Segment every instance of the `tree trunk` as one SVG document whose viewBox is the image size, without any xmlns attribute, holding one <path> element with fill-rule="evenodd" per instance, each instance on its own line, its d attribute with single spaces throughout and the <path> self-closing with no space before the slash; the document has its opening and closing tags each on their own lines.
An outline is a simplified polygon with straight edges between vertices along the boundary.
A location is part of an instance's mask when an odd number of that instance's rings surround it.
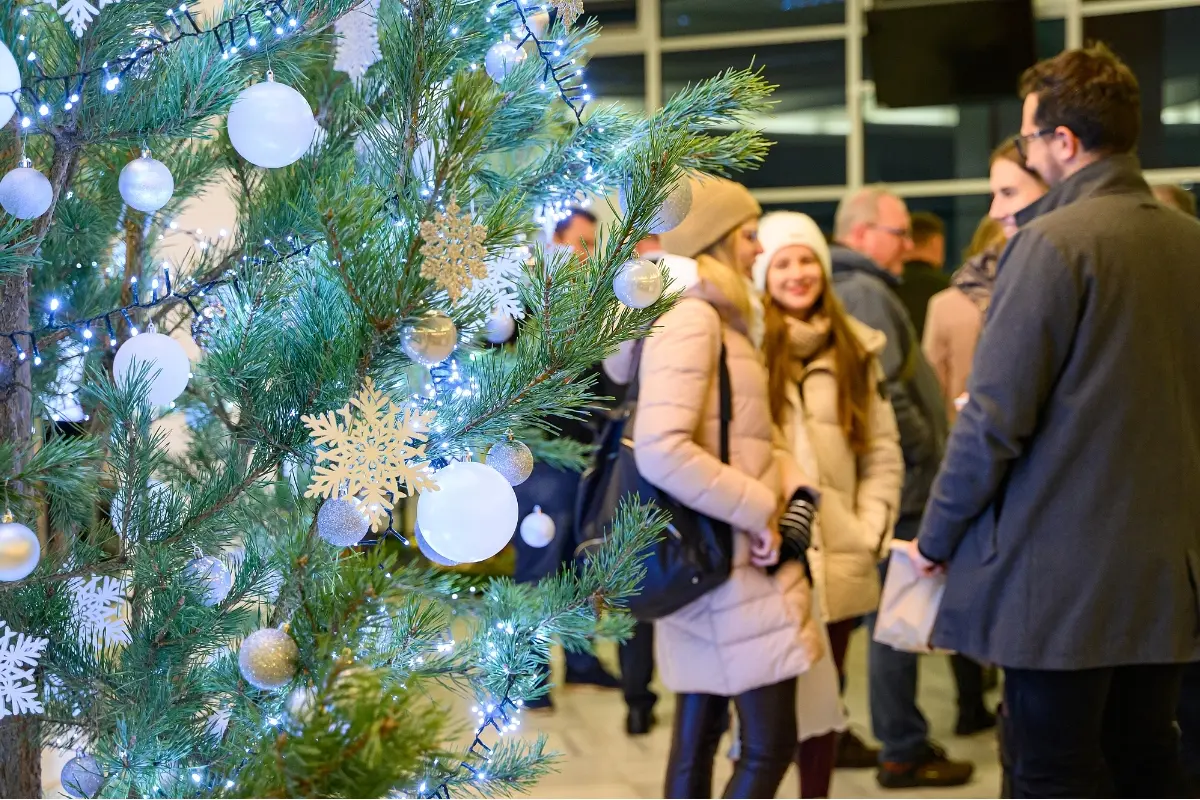
<svg viewBox="0 0 1200 800">
<path fill-rule="evenodd" d="M 27 357 L 21 362 L 12 341 L 7 338 L 0 340 L 0 441 L 13 442 L 29 441 L 32 424 L 32 397 L 30 389 L 30 373 L 32 354 L 28 341 L 20 337 L 19 342 Z M 6 275 L 0 280 L 0 331 L 29 330 L 29 286 L 27 269 L 17 273 Z"/>
<path fill-rule="evenodd" d="M 42 786 L 40 720 L 34 716 L 16 715 L 0 720 L 0 798 L 37 798 L 42 796 Z"/>
</svg>

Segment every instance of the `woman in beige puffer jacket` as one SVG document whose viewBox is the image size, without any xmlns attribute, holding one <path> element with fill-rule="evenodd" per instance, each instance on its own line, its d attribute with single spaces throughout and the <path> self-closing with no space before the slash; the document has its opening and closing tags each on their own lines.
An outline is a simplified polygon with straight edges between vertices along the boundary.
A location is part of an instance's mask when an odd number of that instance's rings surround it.
<svg viewBox="0 0 1200 800">
<path fill-rule="evenodd" d="M 759 351 L 748 335 L 752 326 L 747 274 L 758 251 L 755 229 L 760 208 L 743 186 L 728 181 L 709 178 L 693 182 L 693 206 L 682 226 L 662 238 L 668 252 L 693 258 L 668 263 L 695 271 L 681 301 L 661 318 L 643 347 L 639 371 L 640 390 L 633 436 L 636 462 L 643 477 L 689 507 L 734 527 L 734 569 L 726 582 L 679 611 L 655 622 L 656 663 L 664 685 L 678 694 L 665 797 L 710 797 L 712 768 L 718 741 L 728 722 L 728 699 L 732 698 L 742 722 L 743 755 L 723 795 L 727 797 L 772 797 L 789 765 L 795 742 L 794 681 L 820 654 L 820 637 L 810 618 L 810 588 L 799 562 L 784 563 L 771 575 L 765 569 L 778 561 L 780 540 L 774 524 L 781 502 L 779 457 L 767 397 L 767 372 Z M 731 378 L 733 415 L 730 425 L 730 464 L 718 458 L 720 434 L 718 372 L 722 342 Z M 605 363 L 611 376 L 619 380 L 630 378 L 628 354 Z"/>
<path fill-rule="evenodd" d="M 801 776 L 801 797 L 827 797 L 836 747 L 836 731 L 844 727 L 837 698 L 838 672 L 842 674 L 848 639 L 860 616 L 876 610 L 881 593 L 877 564 L 884 555 L 899 508 L 904 466 L 895 417 L 890 403 L 879 390 L 882 371 L 878 360 L 885 344 L 884 335 L 848 316 L 832 287 L 830 253 L 819 227 L 808 216 L 789 211 L 764 216 L 759 229 L 763 252 L 755 263 L 755 285 L 766 293 L 766 354 L 769 368 L 772 414 L 785 432 L 794 461 L 805 475 L 817 479 L 819 503 L 808 555 L 819 608 L 828 625 L 830 655 L 800 680 L 797 699 L 801 744 L 798 753 Z"/>
</svg>

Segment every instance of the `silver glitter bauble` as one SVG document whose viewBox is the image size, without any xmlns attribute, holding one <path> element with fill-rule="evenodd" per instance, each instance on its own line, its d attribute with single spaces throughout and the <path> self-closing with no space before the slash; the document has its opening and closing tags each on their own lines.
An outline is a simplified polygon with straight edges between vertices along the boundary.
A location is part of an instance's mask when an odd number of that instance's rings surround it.
<svg viewBox="0 0 1200 800">
<path fill-rule="evenodd" d="M 265 690 L 276 690 L 288 684 L 294 676 L 297 668 L 299 654 L 297 645 L 287 633 L 277 628 L 264 628 L 252 633 L 242 642 L 238 655 L 239 670 L 244 679 L 257 688 Z"/>
<path fill-rule="evenodd" d="M 53 189 L 47 178 L 37 170 L 27 166 L 20 166 L 10 171 L 0 179 L 0 204 L 7 213 L 19 219 L 31 219 L 41 216 L 49 209 L 53 199 Z"/>
<path fill-rule="evenodd" d="M 535 506 L 534 511 L 522 520 L 519 530 L 522 540 L 528 545 L 535 548 L 542 548 L 547 546 L 554 540 L 556 528 L 553 518 L 541 511 L 540 506 Z"/>
<path fill-rule="evenodd" d="M 170 202 L 174 189 L 173 176 L 165 164 L 145 154 L 129 163 L 122 169 L 119 177 L 118 186 L 120 194 L 125 203 L 137 210 L 148 213 L 156 212 Z"/>
<path fill-rule="evenodd" d="M 504 476 L 513 487 L 525 482 L 531 475 L 535 463 L 530 449 L 523 443 L 510 438 L 495 443 L 488 451 L 485 463 Z"/>
<path fill-rule="evenodd" d="M 103 784 L 103 778 L 101 770 L 97 762 L 91 755 L 81 754 L 72 758 L 63 765 L 60 775 L 60 781 L 63 791 L 69 796 L 75 798 L 93 798 L 98 794 Z"/>
<path fill-rule="evenodd" d="M 40 559 L 40 543 L 35 533 L 24 525 L 16 522 L 7 513 L 0 524 L 0 581 L 16 581 L 24 579 L 36 569 Z"/>
<path fill-rule="evenodd" d="M 452 567 L 458 565 L 458 563 L 443 556 L 435 550 L 429 544 L 423 535 L 418 525 L 414 530 L 414 537 L 419 550 L 428 560 L 435 564 L 442 566 Z"/>
<path fill-rule="evenodd" d="M 186 573 L 203 586 L 204 592 L 202 603 L 206 606 L 212 607 L 221 603 L 228 595 L 232 587 L 232 575 L 226 564 L 219 559 L 211 556 L 204 556 L 190 561 L 186 568 Z"/>
<path fill-rule="evenodd" d="M 317 531 L 319 536 L 329 544 L 339 547 L 349 547 L 357 544 L 366 536 L 371 522 L 361 511 L 357 502 L 352 498 L 334 498 L 323 503 L 317 515 Z"/>
<path fill-rule="evenodd" d="M 402 332 L 402 348 L 411 359 L 427 367 L 435 366 L 446 360 L 453 353 L 457 343 L 458 331 L 452 319 L 442 311 L 434 311 L 414 323 L 405 326 Z"/>
<path fill-rule="evenodd" d="M 693 199 L 691 181 L 685 177 L 677 182 L 668 195 L 666 200 L 657 212 L 650 228 L 650 233 L 658 235 L 668 232 L 679 226 L 691 210 Z M 618 196 L 619 205 L 623 215 L 627 212 L 625 190 L 623 187 Z"/>
<path fill-rule="evenodd" d="M 651 305 L 661 297 L 664 289 L 664 280 L 659 266 L 649 260 L 638 258 L 624 264 L 614 278 L 613 285 L 614 293 L 623 304 L 633 309 L 642 309 Z"/>
<path fill-rule="evenodd" d="M 206 350 L 212 345 L 216 324 L 227 316 L 227 311 L 221 299 L 215 295 L 207 295 L 199 311 L 193 319 L 191 329 L 191 334 L 194 341 L 200 349 Z"/>
<path fill-rule="evenodd" d="M 286 709 L 288 714 L 294 721 L 303 723 L 310 717 L 314 702 L 317 697 L 317 689 L 310 685 L 295 688 L 290 694 L 286 703 Z"/>
<path fill-rule="evenodd" d="M 149 23 L 145 23 L 132 28 L 132 36 L 138 41 L 130 55 L 135 60 L 125 68 L 129 77 L 140 80 L 148 76 L 158 60 L 158 56 L 166 49 L 161 45 L 165 38 L 158 30 L 156 26 Z"/>
<path fill-rule="evenodd" d="M 485 55 L 485 69 L 488 75 L 497 83 L 503 82 L 511 72 L 527 59 L 528 53 L 514 42 L 506 38 L 492 46 Z"/>
</svg>

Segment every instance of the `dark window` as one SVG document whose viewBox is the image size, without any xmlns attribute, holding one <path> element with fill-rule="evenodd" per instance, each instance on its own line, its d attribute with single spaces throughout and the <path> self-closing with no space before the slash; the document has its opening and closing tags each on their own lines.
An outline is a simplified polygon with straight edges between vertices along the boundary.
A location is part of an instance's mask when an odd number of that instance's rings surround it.
<svg viewBox="0 0 1200 800">
<path fill-rule="evenodd" d="M 963 196 L 923 197 L 905 198 L 910 212 L 922 211 L 931 212 L 939 216 L 946 224 L 946 270 L 951 273 L 961 265 L 963 252 L 967 248 L 976 229 L 989 210 L 990 204 L 990 197 L 986 195 L 967 195 Z"/>
<path fill-rule="evenodd" d="M 589 90 L 597 102 L 618 101 L 633 111 L 645 112 L 645 70 L 644 55 L 635 55 L 592 58 L 585 70 Z"/>
<path fill-rule="evenodd" d="M 845 6 L 843 0 L 661 0 L 661 29 L 664 37 L 683 36 L 788 27 L 840 24 L 845 23 Z"/>
</svg>

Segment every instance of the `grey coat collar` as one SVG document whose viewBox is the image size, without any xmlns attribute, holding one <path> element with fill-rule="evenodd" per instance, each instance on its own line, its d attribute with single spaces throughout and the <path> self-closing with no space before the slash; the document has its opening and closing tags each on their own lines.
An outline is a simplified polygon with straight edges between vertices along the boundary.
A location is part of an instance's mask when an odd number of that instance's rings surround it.
<svg viewBox="0 0 1200 800">
<path fill-rule="evenodd" d="M 1107 157 L 1085 167 L 1056 186 L 1040 199 L 1015 215 L 1016 221 L 1022 227 L 1038 217 L 1082 199 L 1113 194 L 1142 193 L 1149 194 L 1150 190 L 1142 174 L 1140 163 L 1133 153 Z"/>
<path fill-rule="evenodd" d="M 836 275 L 860 272 L 878 278 L 890 286 L 896 286 L 902 283 L 900 279 L 885 270 L 870 258 L 842 245 L 834 245 L 831 249 L 832 272 Z"/>
</svg>

